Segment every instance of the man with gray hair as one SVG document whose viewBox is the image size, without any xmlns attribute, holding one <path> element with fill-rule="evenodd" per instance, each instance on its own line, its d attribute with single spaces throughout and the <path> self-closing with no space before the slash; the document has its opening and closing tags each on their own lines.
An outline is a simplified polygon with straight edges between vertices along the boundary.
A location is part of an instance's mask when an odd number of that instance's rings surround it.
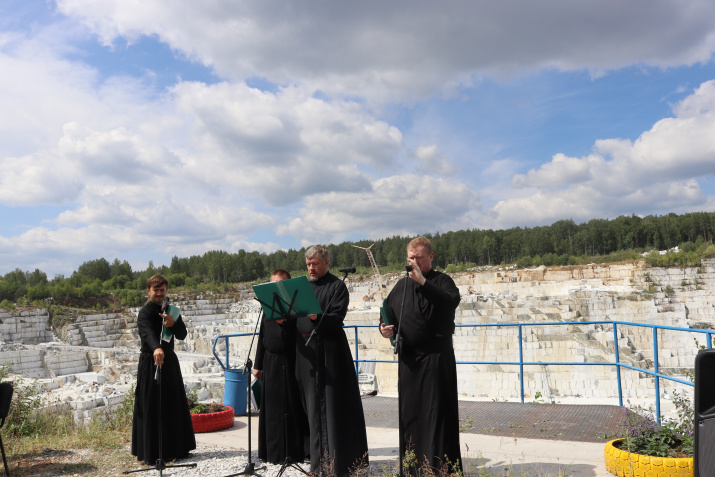
<svg viewBox="0 0 715 477">
<path fill-rule="evenodd" d="M 311 472 L 333 473 L 346 476 L 350 470 L 368 465 L 368 450 L 365 423 L 358 383 L 351 353 L 345 333 L 342 327 L 349 303 L 349 295 L 346 284 L 328 271 L 330 259 L 327 249 L 321 245 L 315 245 L 307 250 L 305 254 L 310 283 L 323 312 L 320 314 L 297 318 L 296 373 L 302 391 L 303 403 L 308 417 L 311 465 Z"/>
</svg>

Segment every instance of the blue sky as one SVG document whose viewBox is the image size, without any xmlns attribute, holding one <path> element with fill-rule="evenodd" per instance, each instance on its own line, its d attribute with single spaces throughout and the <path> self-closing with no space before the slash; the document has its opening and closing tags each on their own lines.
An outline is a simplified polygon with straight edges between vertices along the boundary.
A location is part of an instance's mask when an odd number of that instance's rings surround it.
<svg viewBox="0 0 715 477">
<path fill-rule="evenodd" d="M 704 1 L 620 1 L 386 2 L 168 1 L 12 0 L 0 3 L 0 199 L 0 275 L 16 268 L 70 275 L 82 262 L 99 258 L 127 260 L 137 269 L 214 249 L 271 251 L 318 243 L 462 229 L 545 225 L 568 217 L 580 223 L 594 218 L 715 210 L 715 25 L 715 5 Z"/>
</svg>

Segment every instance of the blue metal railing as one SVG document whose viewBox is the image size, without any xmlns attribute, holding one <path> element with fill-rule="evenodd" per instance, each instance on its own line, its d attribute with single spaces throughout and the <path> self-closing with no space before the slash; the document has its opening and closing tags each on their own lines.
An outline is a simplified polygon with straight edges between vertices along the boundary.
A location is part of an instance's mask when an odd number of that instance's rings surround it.
<svg viewBox="0 0 715 477">
<path fill-rule="evenodd" d="M 706 349 L 711 349 L 715 330 L 707 330 L 617 321 L 579 321 L 573 322 L 506 323 L 494 324 L 465 324 L 457 325 L 458 328 L 485 328 L 518 327 L 519 361 L 457 361 L 458 365 L 471 364 L 469 365 L 482 364 L 511 365 L 519 366 L 519 373 L 521 402 L 524 403 L 524 366 L 570 365 L 581 366 L 615 366 L 618 384 L 618 392 L 619 406 L 623 406 L 623 396 L 621 372 L 621 367 L 650 375 L 655 378 L 656 415 L 660 422 L 660 378 L 665 379 L 686 385 L 693 386 L 692 382 L 661 374 L 659 369 L 658 346 L 658 330 L 670 330 L 679 332 L 698 333 L 706 335 Z M 615 362 L 574 362 L 524 361 L 523 344 L 523 327 L 566 326 L 568 325 L 586 326 L 593 325 L 608 325 L 613 327 L 614 351 Z M 653 354 L 653 371 L 621 363 L 618 345 L 618 326 L 628 326 L 648 328 L 652 328 Z M 250 336 L 254 333 L 240 333 L 242 334 L 220 335 L 214 340 L 213 353 L 221 366 L 225 369 L 229 367 L 229 337 Z M 358 333 L 359 328 L 369 328 L 378 333 L 376 325 L 348 325 L 343 328 L 354 328 L 355 355 L 354 360 L 357 375 L 360 363 L 397 363 L 397 360 L 372 360 L 359 358 Z M 218 339 L 226 339 L 226 367 L 221 361 L 215 350 Z"/>
<path fill-rule="evenodd" d="M 218 335 L 214 340 L 212 348 L 212 352 L 214 356 L 217 360 L 220 366 L 225 370 L 230 369 L 229 354 L 229 338 L 235 337 L 239 337 L 256 335 L 259 333 L 255 333 L 243 333 L 222 335 Z M 225 365 L 221 360 L 216 351 L 216 346 L 219 340 L 220 339 L 225 339 Z"/>
</svg>

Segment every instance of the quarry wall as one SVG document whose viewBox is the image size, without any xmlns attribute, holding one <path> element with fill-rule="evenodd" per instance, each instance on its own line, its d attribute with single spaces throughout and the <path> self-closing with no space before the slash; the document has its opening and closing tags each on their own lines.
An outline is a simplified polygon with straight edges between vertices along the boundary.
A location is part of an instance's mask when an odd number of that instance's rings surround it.
<svg viewBox="0 0 715 477">
<path fill-rule="evenodd" d="M 491 267 L 453 275 L 463 297 L 457 311 L 454 344 L 457 360 L 473 364 L 458 364 L 458 392 L 465 398 L 519 401 L 520 393 L 519 367 L 509 363 L 519 361 L 519 330 L 515 323 L 522 323 L 521 350 L 524 360 L 554 363 L 591 363 L 584 366 L 565 364 L 533 365 L 524 366 L 524 392 L 528 400 L 537 398 L 546 402 L 617 403 L 618 385 L 615 368 L 594 363 L 614 362 L 617 345 L 621 362 L 649 370 L 654 370 L 653 334 L 650 328 L 618 325 L 616 343 L 611 323 L 585 324 L 594 321 L 621 321 L 696 329 L 711 329 L 715 323 L 715 260 L 707 260 L 699 267 L 673 268 L 648 268 L 642 263 L 523 269 Z M 138 358 L 137 307 L 121 313 L 85 314 L 57 331 L 50 328 L 48 310 L 19 308 L 14 311 L 0 310 L 0 364 L 7 364 L 13 373 L 36 379 L 59 399 L 71 404 L 78 418 L 89 417 L 95 408 L 116 404 L 131 388 Z M 257 301 L 207 294 L 197 297 L 173 296 L 173 302 L 180 307 L 189 332 L 187 339 L 176 344 L 187 389 L 195 391 L 200 400 L 222 400 L 224 383 L 222 369 L 212 352 L 217 335 L 253 333 L 260 313 Z M 390 277 L 385 289 L 376 282 L 349 282 L 351 302 L 345 325 L 359 325 L 356 344 L 353 329 L 346 330 L 355 357 L 386 362 L 360 363 L 362 389 L 376 389 L 382 393 L 396 393 L 397 369 L 389 342 L 380 336 L 377 327 L 381 299 L 401 277 Z M 661 330 L 657 331 L 659 372 L 687 379 L 698 350 L 705 343 L 703 334 Z M 622 369 L 621 377 L 624 399 L 654 399 L 654 379 L 647 374 Z M 225 340 L 216 341 L 216 352 L 225 366 L 242 368 L 251 345 L 251 336 L 230 338 L 230 355 L 226 355 Z M 661 379 L 661 390 L 667 395 L 677 389 L 692 393 L 692 389 Z M 563 322 L 571 323 L 552 327 L 539 324 Z M 502 325 L 472 327 L 466 325 Z"/>
</svg>

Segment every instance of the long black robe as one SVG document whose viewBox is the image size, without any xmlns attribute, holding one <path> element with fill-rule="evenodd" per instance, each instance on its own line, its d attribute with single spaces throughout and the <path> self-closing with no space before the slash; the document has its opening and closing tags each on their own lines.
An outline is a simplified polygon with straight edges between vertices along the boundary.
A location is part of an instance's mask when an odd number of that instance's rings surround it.
<svg viewBox="0 0 715 477">
<path fill-rule="evenodd" d="M 261 460 L 275 464 L 284 463 L 286 455 L 285 448 L 286 440 L 288 445 L 288 454 L 292 462 L 302 462 L 309 453 L 307 433 L 307 418 L 304 411 L 295 375 L 295 320 L 289 320 L 281 324 L 274 320 L 267 320 L 264 316 L 260 329 L 254 365 L 255 369 L 262 370 L 262 388 L 260 401 L 258 443 L 258 453 Z M 287 414 L 285 424 L 283 414 Z"/>
<path fill-rule="evenodd" d="M 403 446 L 414 451 L 419 466 L 426 462 L 437 470 L 449 462 L 451 474 L 457 464 L 461 470 L 456 363 L 452 341 L 455 325 L 455 310 L 461 299 L 458 289 L 449 275 L 432 270 L 425 276 L 426 282 L 421 286 L 410 278 L 401 279 L 388 296 L 388 305 L 396 319 L 402 341 L 399 370 L 399 391 L 401 398 L 401 410 Z M 405 292 L 403 316 L 399 323 L 403 294 Z"/>
<path fill-rule="evenodd" d="M 297 339 L 296 373 L 300 384 L 304 406 L 308 417 L 310 442 L 311 471 L 318 471 L 323 457 L 326 452 L 333 470 L 338 475 L 346 474 L 351 469 L 368 463 L 368 449 L 364 415 L 354 363 L 345 333 L 342 327 L 349 303 L 349 293 L 344 283 L 332 274 L 328 273 L 311 284 L 323 312 L 315 322 L 306 317 L 299 317 L 296 321 L 298 334 Z M 318 331 L 306 347 L 306 341 L 313 329 L 319 325 Z"/>
<path fill-rule="evenodd" d="M 166 462 L 183 457 L 196 448 L 195 438 L 179 362 L 174 350 L 174 339 L 186 339 L 187 330 L 182 318 L 178 318 L 172 328 L 173 335 L 170 342 L 160 342 L 159 337 L 163 321 L 159 314 L 162 306 L 149 301 L 139 312 L 137 325 L 141 343 L 141 351 L 138 368 L 133 419 L 131 452 L 138 460 L 154 465 L 159 456 L 159 417 L 161 413 L 162 431 L 162 458 Z M 158 382 L 154 380 L 155 372 L 153 353 L 160 345 L 166 355 L 160 372 L 161 394 Z M 161 410 L 159 406 L 159 395 L 161 395 Z"/>
</svg>

